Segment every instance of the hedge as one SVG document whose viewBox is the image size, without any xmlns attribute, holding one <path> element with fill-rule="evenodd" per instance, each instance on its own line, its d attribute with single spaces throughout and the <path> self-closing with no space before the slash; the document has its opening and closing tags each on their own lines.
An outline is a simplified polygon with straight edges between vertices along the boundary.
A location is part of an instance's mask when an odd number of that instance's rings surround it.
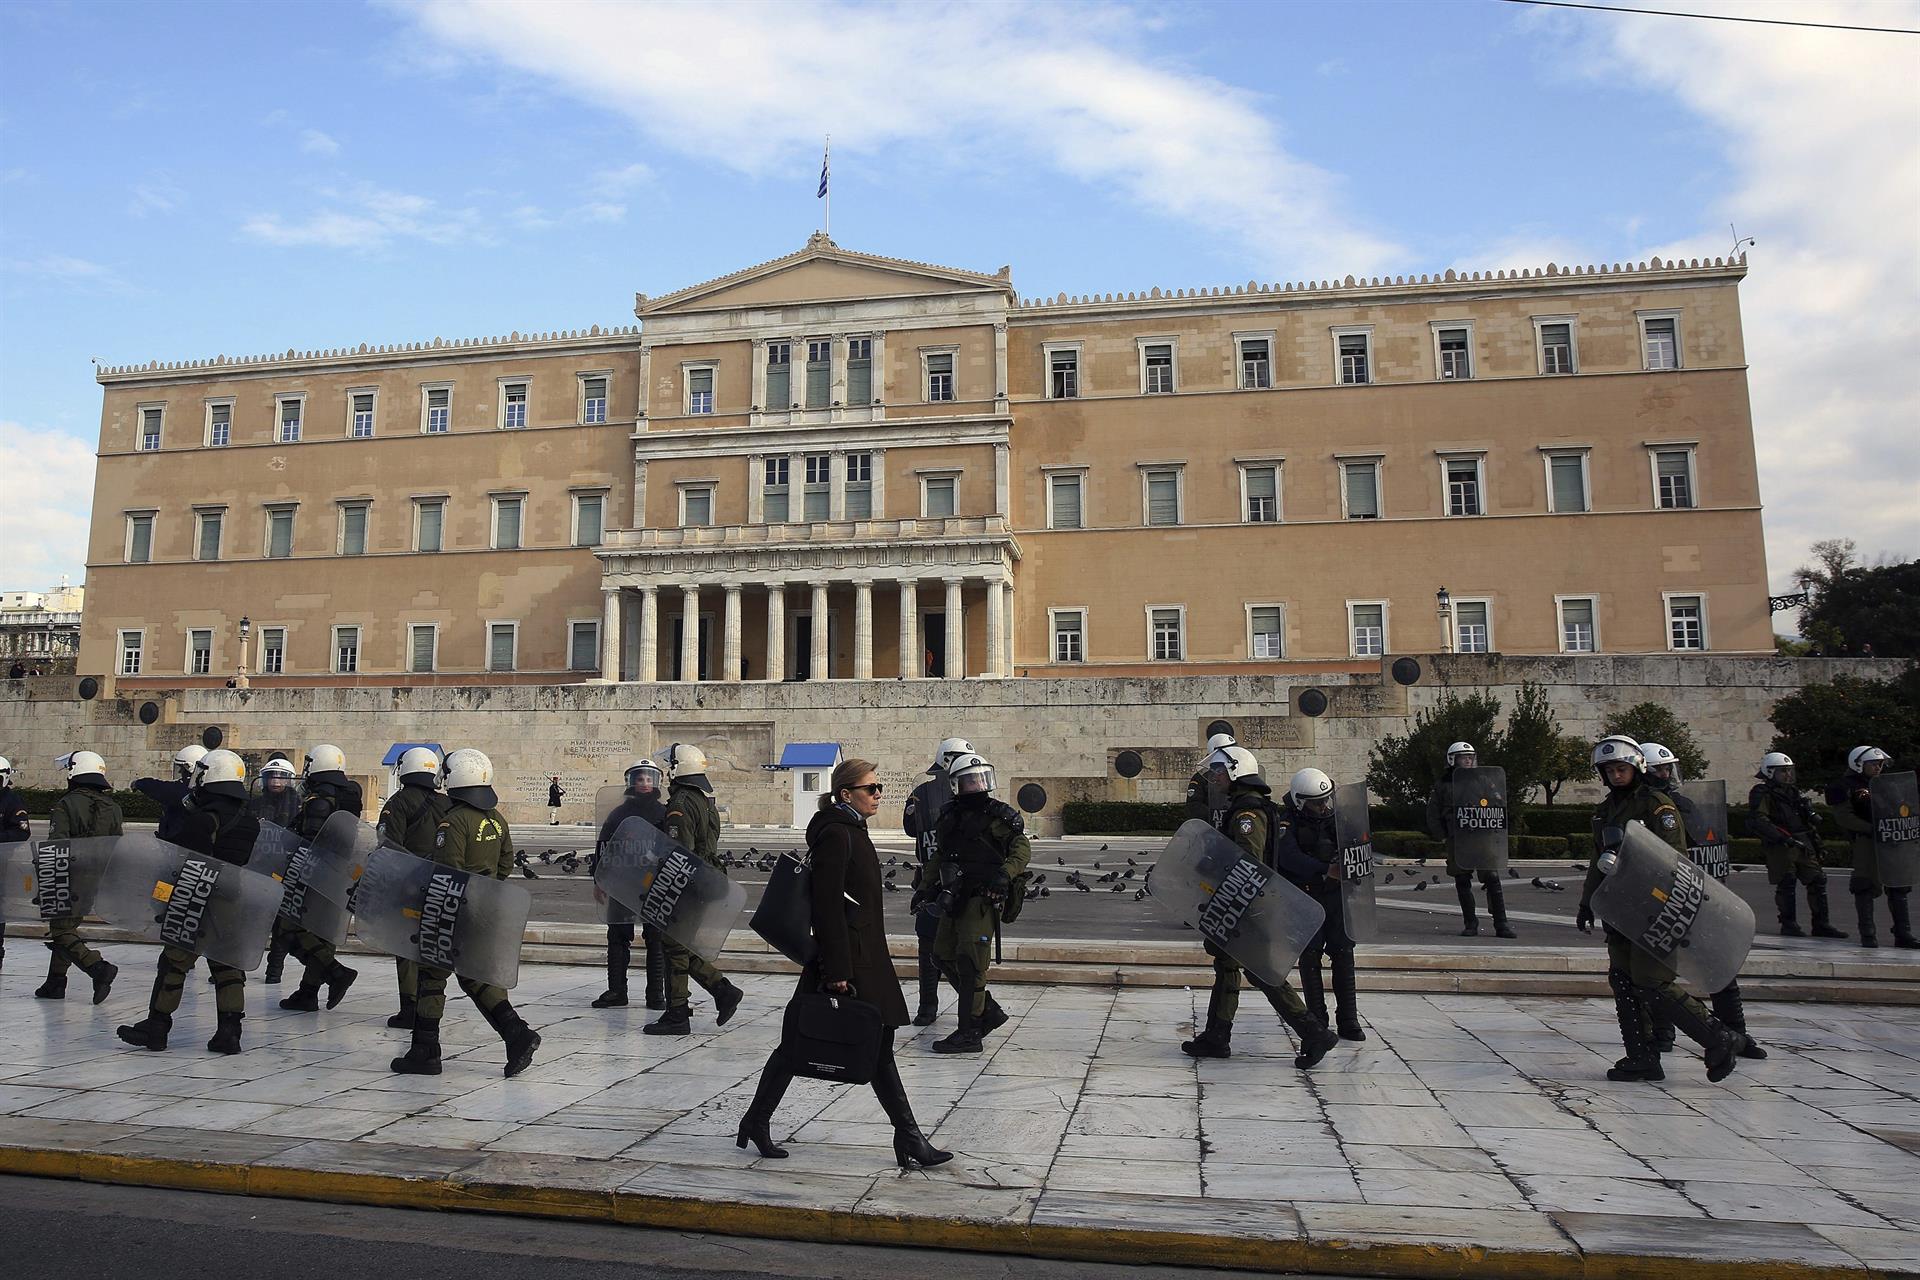
<svg viewBox="0 0 1920 1280">
<path fill-rule="evenodd" d="M 141 793 L 129 790 L 110 792 L 110 798 L 121 808 L 124 822 L 157 822 L 161 814 L 160 806 Z M 67 789 L 15 788 L 14 793 L 26 808 L 30 816 L 43 819 L 48 817 L 54 804 L 65 794 Z"/>
<path fill-rule="evenodd" d="M 1107 801 L 1071 801 L 1062 806 L 1063 831 L 1068 834 L 1172 833 L 1186 818 L 1184 804 Z"/>
</svg>

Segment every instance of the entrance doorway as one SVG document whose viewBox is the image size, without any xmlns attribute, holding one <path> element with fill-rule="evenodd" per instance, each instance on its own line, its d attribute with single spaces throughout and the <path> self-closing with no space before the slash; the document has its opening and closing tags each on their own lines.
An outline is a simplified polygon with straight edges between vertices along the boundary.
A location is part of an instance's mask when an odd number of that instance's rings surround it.
<svg viewBox="0 0 1920 1280">
<path fill-rule="evenodd" d="M 946 678 L 946 645 L 945 617 L 943 612 L 928 612 L 922 614 L 921 631 L 924 647 L 924 675 L 929 678 Z"/>
<path fill-rule="evenodd" d="M 703 681 L 711 679 L 711 668 L 712 615 L 703 612 L 699 617 L 697 648 L 697 679 Z M 682 640 L 684 629 L 684 615 L 672 618 L 670 656 L 672 681 L 683 680 L 682 655 Z"/>
</svg>

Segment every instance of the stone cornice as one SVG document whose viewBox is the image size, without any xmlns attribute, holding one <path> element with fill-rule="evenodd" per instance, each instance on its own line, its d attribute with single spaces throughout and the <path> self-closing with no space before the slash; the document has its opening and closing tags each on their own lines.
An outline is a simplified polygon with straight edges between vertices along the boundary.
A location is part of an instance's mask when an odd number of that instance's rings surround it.
<svg viewBox="0 0 1920 1280">
<path fill-rule="evenodd" d="M 598 351 L 638 348 L 639 326 L 603 327 L 596 325 L 584 330 L 567 330 L 523 335 L 517 332 L 506 336 L 389 344 L 362 344 L 353 348 L 332 348 L 259 355 L 168 362 L 150 361 L 144 365 L 99 366 L 95 380 L 102 385 L 205 381 L 211 376 L 251 376 L 378 368 L 421 363 L 445 363 L 451 359 L 498 358 L 518 355 L 549 356 L 575 351 Z"/>
<path fill-rule="evenodd" d="M 963 417 L 903 419 L 885 421 L 801 426 L 709 428 L 703 430 L 638 432 L 632 436 L 636 461 L 765 453 L 817 452 L 825 448 L 878 449 L 897 447 L 1009 443 L 1012 417 L 1004 413 Z"/>
</svg>

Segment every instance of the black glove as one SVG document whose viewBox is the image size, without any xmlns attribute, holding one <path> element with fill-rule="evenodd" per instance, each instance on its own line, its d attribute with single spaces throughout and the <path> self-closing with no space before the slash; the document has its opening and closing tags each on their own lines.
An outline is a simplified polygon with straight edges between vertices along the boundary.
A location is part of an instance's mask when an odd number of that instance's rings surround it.
<svg viewBox="0 0 1920 1280">
<path fill-rule="evenodd" d="M 1009 893 L 1011 885 L 1010 878 L 1002 871 L 988 885 L 986 895 L 991 902 L 999 904 L 1005 901 Z"/>
<path fill-rule="evenodd" d="M 1580 931 L 1590 933 L 1595 920 L 1595 916 L 1589 903 L 1583 902 L 1578 909 L 1576 917 L 1576 924 Z"/>
</svg>

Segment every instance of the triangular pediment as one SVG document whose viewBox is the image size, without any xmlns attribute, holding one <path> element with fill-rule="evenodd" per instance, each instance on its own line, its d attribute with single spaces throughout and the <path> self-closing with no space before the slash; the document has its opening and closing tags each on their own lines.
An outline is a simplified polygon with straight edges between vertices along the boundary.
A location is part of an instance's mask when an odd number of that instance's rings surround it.
<svg viewBox="0 0 1920 1280">
<path fill-rule="evenodd" d="M 641 317 L 758 307 L 833 302 L 886 297 L 949 295 L 968 293 L 1004 293 L 1011 302 L 1015 296 L 1007 268 L 993 275 L 881 257 L 841 249 L 818 234 L 796 253 L 657 298 L 640 300 L 636 311 Z"/>
</svg>

